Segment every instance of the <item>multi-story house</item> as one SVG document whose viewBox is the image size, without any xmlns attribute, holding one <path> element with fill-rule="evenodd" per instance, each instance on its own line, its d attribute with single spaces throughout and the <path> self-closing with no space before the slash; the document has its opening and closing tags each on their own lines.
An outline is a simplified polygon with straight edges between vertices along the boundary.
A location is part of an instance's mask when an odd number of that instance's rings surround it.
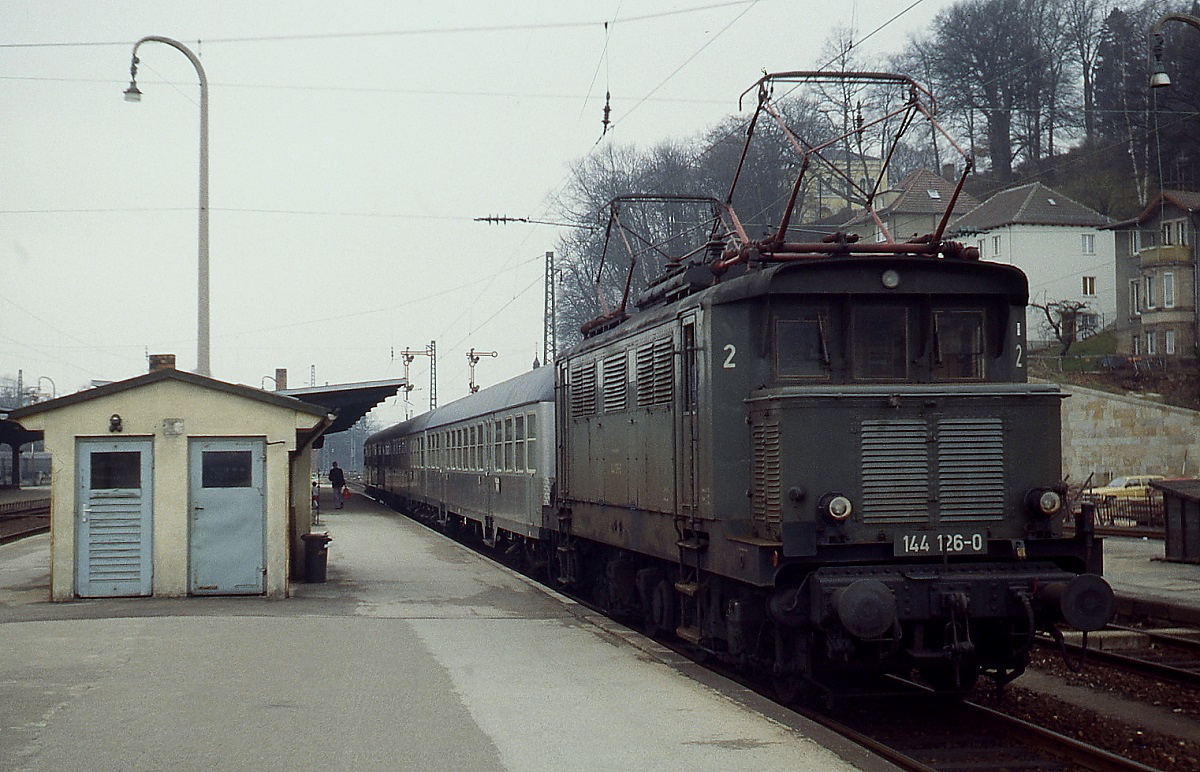
<svg viewBox="0 0 1200 772">
<path fill-rule="evenodd" d="M 946 209 L 952 198 L 956 184 L 924 168 L 906 175 L 893 189 L 885 191 L 881 197 L 883 205 L 876 210 L 880 221 L 894 240 L 901 241 L 935 232 Z M 845 230 L 859 235 L 863 240 L 884 241 L 884 236 L 874 219 L 864 213 L 859 213 L 845 225 Z M 959 217 L 979 206 L 980 202 L 968 193 L 962 190 L 950 217 Z"/>
<path fill-rule="evenodd" d="M 978 247 L 984 259 L 1012 264 L 1022 269 L 1029 279 L 1030 304 L 1042 308 L 1069 308 L 1076 338 L 1086 337 L 1104 327 L 1117 315 L 1117 294 L 1114 279 L 1114 239 L 1112 231 L 1104 229 L 1111 219 L 1037 182 L 999 192 L 951 224 L 951 236 Z M 1029 309 L 1030 339 L 1044 331 L 1038 321 L 1046 315 L 1039 309 Z M 1059 318 L 1058 322 L 1065 327 L 1068 320 Z M 1053 339 L 1048 332 L 1043 340 Z"/>
<path fill-rule="evenodd" d="M 1177 357 L 1195 358 L 1197 354 L 1198 327 L 1196 258 L 1194 251 L 1197 224 L 1200 220 L 1200 192 L 1163 191 L 1134 218 L 1108 226 L 1115 235 L 1117 284 L 1125 289 L 1117 297 L 1118 353 L 1134 356 Z"/>
</svg>

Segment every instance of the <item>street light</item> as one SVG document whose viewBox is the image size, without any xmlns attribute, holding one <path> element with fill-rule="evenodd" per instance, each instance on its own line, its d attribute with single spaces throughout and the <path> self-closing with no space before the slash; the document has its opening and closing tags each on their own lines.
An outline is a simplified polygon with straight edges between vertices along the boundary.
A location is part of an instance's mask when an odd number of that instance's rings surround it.
<svg viewBox="0 0 1200 772">
<path fill-rule="evenodd" d="M 49 381 L 51 385 L 51 399 L 56 398 L 56 387 L 55 383 L 51 377 L 47 376 L 39 376 L 38 381 L 38 388 L 40 392 L 40 384 L 43 379 Z"/>
<path fill-rule="evenodd" d="M 1152 29 L 1153 43 L 1154 69 L 1150 82 L 1151 88 L 1158 88 L 1167 87 L 1173 85 L 1163 63 L 1163 57 L 1164 39 L 1160 29 L 1166 21 L 1177 21 L 1188 24 L 1200 31 L 1200 18 L 1189 14 L 1170 13 L 1165 15 L 1158 20 Z"/>
<path fill-rule="evenodd" d="M 137 54 L 139 47 L 145 42 L 158 42 L 171 46 L 185 55 L 195 68 L 199 78 L 200 94 L 199 199 L 198 247 L 198 276 L 197 373 L 206 376 L 211 376 L 210 357 L 208 195 L 208 87 L 206 75 L 200 61 L 193 52 L 180 42 L 161 36 L 145 36 L 133 46 L 130 71 L 131 83 L 124 93 L 126 101 L 139 102 L 142 95 L 136 84 L 137 66 L 139 62 Z"/>
</svg>

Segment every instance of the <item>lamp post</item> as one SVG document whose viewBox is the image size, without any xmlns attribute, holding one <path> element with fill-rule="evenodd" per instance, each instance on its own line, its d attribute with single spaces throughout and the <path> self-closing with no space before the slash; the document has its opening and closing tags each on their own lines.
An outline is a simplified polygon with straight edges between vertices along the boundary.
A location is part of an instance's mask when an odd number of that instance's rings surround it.
<svg viewBox="0 0 1200 772">
<path fill-rule="evenodd" d="M 211 376 L 210 356 L 209 273 L 208 146 L 208 87 L 206 75 L 200 61 L 191 50 L 178 41 L 163 36 L 145 36 L 133 46 L 130 71 L 131 83 L 124 93 L 126 101 L 139 102 L 142 95 L 136 84 L 137 66 L 139 62 L 137 54 L 139 47 L 145 42 L 158 42 L 171 46 L 185 55 L 195 68 L 199 78 L 200 94 L 199 192 L 198 255 L 198 275 L 197 374 Z"/>
<path fill-rule="evenodd" d="M 1152 30 L 1153 45 L 1154 69 L 1150 82 L 1152 89 L 1171 86 L 1171 80 L 1166 70 L 1162 60 L 1164 44 L 1164 39 L 1160 28 L 1168 21 L 1179 21 L 1200 30 L 1200 18 L 1189 14 L 1171 13 L 1163 16 L 1157 21 Z"/>
<path fill-rule="evenodd" d="M 47 376 L 39 376 L 38 381 L 38 388 L 40 392 L 40 384 L 43 379 L 49 381 L 51 385 L 51 399 L 56 398 L 56 387 L 55 383 L 51 377 Z"/>
</svg>

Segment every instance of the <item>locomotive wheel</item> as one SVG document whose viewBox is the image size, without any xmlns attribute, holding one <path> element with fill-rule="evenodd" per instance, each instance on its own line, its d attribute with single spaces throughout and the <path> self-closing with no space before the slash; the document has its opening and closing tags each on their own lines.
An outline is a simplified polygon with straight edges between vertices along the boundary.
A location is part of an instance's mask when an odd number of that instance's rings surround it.
<svg viewBox="0 0 1200 772">
<path fill-rule="evenodd" d="M 674 630 L 676 620 L 675 599 L 674 587 L 663 578 L 652 587 L 650 601 L 644 609 L 644 626 L 646 634 L 653 638 L 660 638 L 670 635 Z"/>
</svg>

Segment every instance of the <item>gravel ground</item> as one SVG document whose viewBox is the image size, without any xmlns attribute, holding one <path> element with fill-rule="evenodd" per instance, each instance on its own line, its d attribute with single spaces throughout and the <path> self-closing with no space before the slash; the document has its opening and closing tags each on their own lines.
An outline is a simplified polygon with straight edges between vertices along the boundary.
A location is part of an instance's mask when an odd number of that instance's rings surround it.
<svg viewBox="0 0 1200 772">
<path fill-rule="evenodd" d="M 1087 690 L 1108 697 L 1089 705 L 1057 698 L 1054 689 L 1041 688 L 1036 691 L 1022 686 L 1020 677 L 998 697 L 982 683 L 972 696 L 972 701 L 1049 728 L 1155 768 L 1200 772 L 1200 742 L 1165 731 L 1164 722 L 1159 719 L 1163 711 L 1187 719 L 1200 730 L 1200 691 L 1190 687 L 1167 685 L 1149 678 L 1090 663 L 1078 674 L 1067 669 L 1057 653 L 1036 651 L 1030 672 L 1047 676 L 1055 683 Z M 1160 709 L 1148 712 L 1147 705 Z"/>
</svg>

